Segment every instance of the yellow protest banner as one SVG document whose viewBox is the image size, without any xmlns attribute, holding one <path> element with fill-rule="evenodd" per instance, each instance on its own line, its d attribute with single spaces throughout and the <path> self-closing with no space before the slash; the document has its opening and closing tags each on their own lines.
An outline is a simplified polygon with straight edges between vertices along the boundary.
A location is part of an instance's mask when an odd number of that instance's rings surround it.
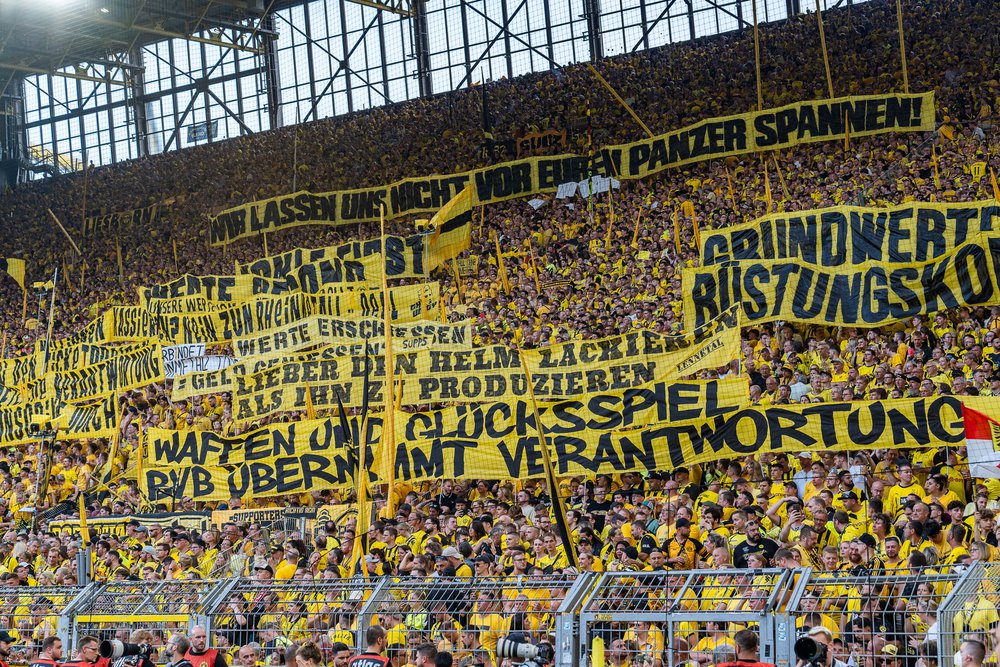
<svg viewBox="0 0 1000 667">
<path fill-rule="evenodd" d="M 174 299 L 182 297 L 200 297 L 209 301 L 235 302 L 248 300 L 253 296 L 244 286 L 237 290 L 237 276 L 215 276 L 211 275 L 201 276 L 190 274 L 185 274 L 170 282 L 139 289 L 140 305 L 148 310 L 150 301 L 162 299 Z"/>
<path fill-rule="evenodd" d="M 41 369 L 42 354 L 30 354 L 0 360 L 0 384 L 10 387 L 20 386 L 36 379 Z"/>
<path fill-rule="evenodd" d="M 154 327 L 161 341 L 177 344 L 204 343 L 222 343 L 298 322 L 313 315 L 355 319 L 381 317 L 383 313 L 383 295 L 381 291 L 365 288 L 353 290 L 323 290 L 317 294 L 307 294 L 297 291 L 256 298 L 250 301 L 229 304 L 226 308 L 201 312 L 163 314 L 153 317 Z M 389 290 L 390 316 L 394 321 L 402 323 L 433 319 L 438 315 L 437 295 L 441 289 L 437 281 L 396 287 Z"/>
<path fill-rule="evenodd" d="M 351 345 L 350 351 L 343 352 L 345 356 L 354 354 L 357 348 L 363 356 L 366 344 L 377 354 L 382 346 L 380 339 L 385 337 L 382 321 L 373 318 L 356 320 L 319 316 L 312 316 L 286 326 L 275 328 L 250 337 L 235 337 L 233 346 L 235 355 L 246 363 L 254 358 L 277 356 L 332 343 Z M 399 352 L 446 346 L 462 348 L 470 346 L 472 341 L 471 327 L 467 323 L 449 324 L 425 321 L 402 324 L 393 326 L 394 344 Z"/>
<path fill-rule="evenodd" d="M 737 304 L 742 305 L 745 322 L 752 323 L 782 320 L 836 326 L 874 327 L 948 309 L 996 304 L 1000 296 L 997 282 L 1000 269 L 1000 236 L 979 236 L 977 241 L 969 241 L 948 253 L 922 263 L 867 262 L 849 267 L 808 265 L 796 260 L 736 261 L 696 268 L 687 268 L 682 272 L 686 328 L 695 328 L 718 316 L 719 312 Z"/>
<path fill-rule="evenodd" d="M 128 527 L 133 521 L 148 527 L 157 526 L 166 529 L 177 526 L 189 531 L 204 531 L 211 527 L 211 512 L 162 512 L 160 513 L 142 513 L 117 516 L 87 518 L 88 529 L 97 534 L 109 534 L 122 538 L 126 537 Z M 46 526 L 48 531 L 56 535 L 77 538 L 82 533 L 79 519 L 49 521 Z"/>
<path fill-rule="evenodd" d="M 111 393 L 99 402 L 86 406 L 67 406 L 65 422 L 65 437 L 69 439 L 78 438 L 109 438 L 113 436 L 117 428 L 118 422 L 118 413 L 117 394 Z"/>
<path fill-rule="evenodd" d="M 392 184 L 348 191 L 318 193 L 298 192 L 227 209 L 209 219 L 209 244 L 218 247 L 263 233 L 312 224 L 339 225 L 378 221 L 381 207 L 385 205 L 387 220 L 410 214 L 436 212 L 468 186 L 473 186 L 471 206 L 479 206 L 556 190 L 560 184 L 589 178 L 592 174 L 626 180 L 646 177 L 664 170 L 711 159 L 784 148 L 806 143 L 841 140 L 848 132 L 856 137 L 893 132 L 930 131 L 935 128 L 934 93 L 910 94 L 894 93 L 799 102 L 780 107 L 701 121 L 681 129 L 628 144 L 610 146 L 593 151 L 590 155 L 564 155 L 529 158 L 500 163 L 465 173 L 405 179 Z"/>
<path fill-rule="evenodd" d="M 382 254 L 365 255 L 357 260 L 349 260 L 332 257 L 301 265 L 289 271 L 282 278 L 268 278 L 251 274 L 239 274 L 236 278 L 237 291 L 253 295 L 274 295 L 298 291 L 308 294 L 315 294 L 328 287 L 370 284 L 377 284 L 381 269 Z"/>
<path fill-rule="evenodd" d="M 882 401 L 755 407 L 721 413 L 700 421 L 660 419 L 630 426 L 624 412 L 614 411 L 583 421 L 578 401 L 542 407 L 542 420 L 551 448 L 558 476 L 613 474 L 632 471 L 659 470 L 765 453 L 813 451 L 855 451 L 876 448 L 953 447 L 965 441 L 961 403 L 957 396 Z M 412 481 L 445 478 L 527 479 L 545 477 L 533 415 L 527 406 L 498 403 L 485 406 L 459 406 L 445 415 L 396 415 L 403 423 L 396 428 L 412 438 L 397 448 L 394 465 L 397 481 Z M 692 389 L 684 398 L 698 400 L 705 398 Z M 699 412 L 696 405 L 686 402 L 682 412 Z M 975 403 L 985 399 L 964 399 Z"/>
<path fill-rule="evenodd" d="M 653 381 L 676 380 L 708 368 L 722 367 L 740 355 L 740 320 L 736 308 L 695 334 L 663 335 L 645 329 L 594 341 L 569 341 L 538 350 L 523 351 L 532 373 L 536 397 L 545 400 L 557 400 L 587 393 L 639 387 Z M 361 356 L 336 356 L 328 346 L 314 353 L 257 358 L 253 363 L 176 378 L 172 392 L 175 400 L 211 393 L 231 391 L 235 418 L 240 421 L 265 417 L 280 412 L 307 408 L 306 386 L 314 408 L 336 408 L 338 397 L 345 407 L 357 407 L 363 404 L 364 365 Z M 527 388 L 518 351 L 501 345 L 461 350 L 452 346 L 396 353 L 395 374 L 405 378 L 400 402 L 406 405 L 447 402 L 474 402 L 506 400 L 527 397 Z M 370 402 L 381 402 L 386 362 L 381 354 L 371 353 Z"/>
<path fill-rule="evenodd" d="M 159 204 L 150 205 L 130 211 L 89 216 L 84 219 L 83 230 L 84 237 L 103 231 L 108 231 L 137 224 L 149 225 L 155 222 L 159 214 Z"/>
<path fill-rule="evenodd" d="M 127 342 L 156 341 L 159 337 L 155 322 L 148 312 L 138 306 L 115 306 L 108 309 L 104 315 L 105 320 L 104 327 L 107 342 Z"/>
<path fill-rule="evenodd" d="M 23 404 L 0 408 L 0 445 L 17 444 L 23 443 L 30 439 L 32 417 L 43 415 L 50 417 L 55 417 L 50 403 L 40 402 L 28 402 Z"/>
<path fill-rule="evenodd" d="M 280 280 L 303 265 L 333 258 L 356 260 L 372 255 L 383 253 L 381 239 L 376 238 L 349 242 L 336 246 L 314 249 L 297 248 L 287 252 L 236 265 L 236 274 L 249 274 Z M 386 273 L 390 279 L 426 277 L 428 270 L 425 260 L 428 234 L 417 234 L 406 237 L 387 235 L 384 252 Z"/>
<path fill-rule="evenodd" d="M 541 348 L 522 351 L 532 379 L 536 399 L 548 401 L 574 397 L 593 392 L 635 388 L 654 381 L 674 381 L 706 369 L 716 369 L 739 357 L 741 341 L 738 312 L 735 308 L 696 334 L 664 335 L 645 330 L 638 330 L 605 339 L 586 341 L 569 341 Z M 528 388 L 518 352 L 502 344 L 467 350 L 446 349 L 422 351 L 416 355 L 411 366 L 397 366 L 397 372 L 408 375 L 403 387 L 402 403 L 408 405 L 447 402 L 481 402 L 509 400 L 528 397 Z"/>
<path fill-rule="evenodd" d="M 104 397 L 110 393 L 141 387 L 165 379 L 162 360 L 161 346 L 157 343 L 137 348 L 115 356 L 103 362 L 82 369 L 53 372 L 52 388 L 63 402 L 82 402 Z"/>
<path fill-rule="evenodd" d="M 48 351 L 51 352 L 62 348 L 86 343 L 93 344 L 102 344 L 107 342 L 104 326 L 105 322 L 103 314 L 93 320 L 85 327 L 76 333 L 66 337 L 52 340 L 49 344 Z"/>
<path fill-rule="evenodd" d="M 731 260 L 795 260 L 801 263 L 829 267 L 858 264 L 870 261 L 898 264 L 919 263 L 946 255 L 967 241 L 978 239 L 982 233 L 1000 232 L 1000 203 L 991 200 L 965 203 L 912 202 L 884 208 L 878 207 L 841 206 L 794 212 L 780 212 L 762 217 L 749 223 L 703 232 L 699 250 L 702 267 Z"/>
<path fill-rule="evenodd" d="M 154 503 L 177 497 L 189 497 L 197 501 L 220 500 L 236 497 L 248 499 L 354 486 L 353 447 L 335 420 L 316 420 L 271 425 L 234 438 L 227 438 L 212 432 L 187 431 L 183 432 L 150 428 L 141 448 L 140 490 Z"/>
</svg>

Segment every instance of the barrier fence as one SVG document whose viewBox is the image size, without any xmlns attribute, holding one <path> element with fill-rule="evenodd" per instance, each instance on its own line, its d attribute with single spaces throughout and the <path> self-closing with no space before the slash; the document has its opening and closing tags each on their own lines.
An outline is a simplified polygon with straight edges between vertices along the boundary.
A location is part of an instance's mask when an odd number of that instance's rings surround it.
<svg viewBox="0 0 1000 667">
<path fill-rule="evenodd" d="M 904 568 L 831 572 L 802 569 L 708 569 L 684 571 L 582 573 L 578 575 L 445 578 L 417 576 L 342 579 L 262 581 L 240 578 L 197 581 L 125 581 L 81 587 L 0 587 L 0 625 L 15 637 L 10 664 L 30 663 L 46 635 L 56 634 L 64 640 L 67 656 L 84 635 L 127 641 L 135 630 L 148 630 L 147 640 L 160 647 L 173 631 L 189 633 L 196 624 L 206 627 L 210 644 L 234 655 L 240 645 L 260 644 L 262 664 L 284 664 L 286 651 L 307 640 L 317 643 L 331 665 L 335 646 L 342 643 L 352 651 L 363 650 L 365 630 L 377 623 L 388 630 L 388 653 L 396 666 L 412 663 L 414 648 L 426 641 L 452 653 L 458 667 L 503 667 L 521 662 L 498 655 L 498 643 L 505 639 L 535 645 L 546 642 L 555 650 L 548 663 L 558 667 L 708 667 L 733 660 L 736 632 L 750 628 L 760 637 L 760 660 L 782 667 L 796 666 L 795 641 L 813 628 L 825 627 L 834 658 L 852 667 L 909 667 L 951 664 L 965 639 L 981 640 L 990 654 L 995 650 L 990 631 L 1000 623 L 1000 563 L 977 563 L 967 567 L 934 566 L 915 572 Z"/>
</svg>

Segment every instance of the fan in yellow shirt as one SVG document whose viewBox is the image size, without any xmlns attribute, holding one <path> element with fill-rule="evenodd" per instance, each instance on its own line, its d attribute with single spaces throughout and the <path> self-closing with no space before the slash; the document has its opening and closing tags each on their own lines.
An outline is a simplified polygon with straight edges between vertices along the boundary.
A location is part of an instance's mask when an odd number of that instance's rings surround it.
<svg viewBox="0 0 1000 667">
<path fill-rule="evenodd" d="M 713 660 L 713 651 L 719 646 L 723 644 L 732 644 L 732 640 L 727 634 L 727 622 L 723 620 L 709 620 L 706 624 L 708 635 L 700 639 L 691 652 L 691 659 L 703 664 L 710 664 Z"/>
</svg>

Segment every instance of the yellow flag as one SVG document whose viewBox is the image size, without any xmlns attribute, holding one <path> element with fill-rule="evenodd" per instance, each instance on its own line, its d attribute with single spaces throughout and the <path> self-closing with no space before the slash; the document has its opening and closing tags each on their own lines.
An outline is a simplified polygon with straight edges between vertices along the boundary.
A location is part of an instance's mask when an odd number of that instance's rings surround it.
<svg viewBox="0 0 1000 667">
<path fill-rule="evenodd" d="M 599 636 L 595 636 L 592 641 L 592 650 L 591 654 L 593 667 L 606 667 L 605 644 L 603 638 Z"/>
<path fill-rule="evenodd" d="M 935 188 L 941 189 L 941 184 L 939 170 L 938 161 L 936 153 L 936 147 L 932 145 L 932 158 L 933 176 L 934 180 Z"/>
<path fill-rule="evenodd" d="M 734 213 L 738 214 L 738 209 L 735 197 L 734 189 L 731 174 L 728 165 L 725 165 L 725 171 L 727 180 L 728 190 L 729 195 L 733 208 Z"/>
<path fill-rule="evenodd" d="M 535 284 L 537 293 L 541 294 L 541 290 L 538 269 L 532 242 L 530 234 L 527 240 L 529 250 L 531 263 L 533 271 Z"/>
<path fill-rule="evenodd" d="M 447 203 L 431 218 L 429 225 L 434 231 L 428 243 L 427 264 L 429 271 L 456 257 L 463 251 L 469 248 L 471 244 L 473 189 L 471 183 Z"/>
<path fill-rule="evenodd" d="M 693 202 L 689 201 L 684 201 L 681 205 L 681 209 L 684 215 L 690 218 L 691 221 L 695 244 L 700 247 L 700 232 Z"/>
<path fill-rule="evenodd" d="M 679 257 L 681 253 L 681 244 L 680 233 L 679 216 L 677 211 L 675 208 L 673 219 L 674 241 L 675 249 Z"/>
<path fill-rule="evenodd" d="M 506 272 L 502 254 L 500 247 L 498 235 L 494 233 L 494 237 L 498 267 L 498 272 L 500 275 L 502 285 L 505 293 L 510 293 L 510 283 Z"/>
<path fill-rule="evenodd" d="M 995 200 L 1000 201 L 1000 190 L 995 173 L 992 167 L 990 167 L 990 171 L 991 181 L 993 192 L 993 196 Z"/>
<path fill-rule="evenodd" d="M 987 166 L 985 162 L 980 161 L 970 164 L 970 173 L 974 183 L 979 183 L 982 179 L 986 172 Z"/>
<path fill-rule="evenodd" d="M 23 290 L 25 289 L 25 261 L 21 259 L 6 258 L 8 259 L 0 259 L 0 270 L 5 272 L 12 277 Z"/>
<path fill-rule="evenodd" d="M 89 530 L 87 524 L 87 514 L 85 504 L 85 494 L 81 492 L 78 497 L 78 502 L 80 518 L 80 531 L 83 544 L 85 546 L 90 545 L 90 539 Z"/>
<path fill-rule="evenodd" d="M 316 413 L 311 394 L 311 389 L 308 383 L 305 383 L 305 403 L 308 419 L 313 420 L 317 418 Z"/>
</svg>

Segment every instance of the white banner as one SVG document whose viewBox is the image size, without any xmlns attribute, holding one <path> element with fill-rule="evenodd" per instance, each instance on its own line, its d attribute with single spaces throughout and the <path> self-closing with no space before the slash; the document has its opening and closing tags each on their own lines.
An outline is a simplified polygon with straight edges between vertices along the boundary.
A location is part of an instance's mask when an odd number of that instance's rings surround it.
<svg viewBox="0 0 1000 667">
<path fill-rule="evenodd" d="M 164 371 L 167 378 L 172 378 L 189 373 L 220 370 L 238 362 L 234 357 L 222 355 L 206 355 L 206 344 L 202 343 L 180 345 L 164 346 L 162 350 Z"/>
<path fill-rule="evenodd" d="M 181 359 L 164 363 L 165 377 L 172 378 L 191 373 L 200 372 L 217 371 L 228 367 L 238 362 L 235 357 L 224 355 L 205 355 Z"/>
</svg>

